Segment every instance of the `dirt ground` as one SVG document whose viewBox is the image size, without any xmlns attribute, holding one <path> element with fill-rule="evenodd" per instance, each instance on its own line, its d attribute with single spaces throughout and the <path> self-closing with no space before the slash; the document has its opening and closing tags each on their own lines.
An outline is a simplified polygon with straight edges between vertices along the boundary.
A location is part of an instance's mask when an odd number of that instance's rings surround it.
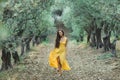
<svg viewBox="0 0 120 80">
<path fill-rule="evenodd" d="M 27 55 L 24 59 L 25 60 L 21 61 L 19 65 L 14 65 L 14 68 L 4 72 L 0 73 L 0 80 L 120 80 L 120 58 L 112 58 L 112 57 L 104 59 L 98 59 L 98 57 L 104 54 L 109 54 L 107 53 L 102 53 L 102 49 L 97 50 L 89 47 L 86 44 L 82 43 L 80 45 L 73 43 L 75 42 L 70 42 L 68 43 L 67 54 L 67 59 L 71 68 L 71 70 L 69 71 L 63 71 L 63 74 L 60 78 L 58 75 L 55 69 L 51 68 L 48 63 L 48 58 L 50 50 L 54 49 L 53 48 L 53 44 L 42 44 L 33 48 Z"/>
</svg>

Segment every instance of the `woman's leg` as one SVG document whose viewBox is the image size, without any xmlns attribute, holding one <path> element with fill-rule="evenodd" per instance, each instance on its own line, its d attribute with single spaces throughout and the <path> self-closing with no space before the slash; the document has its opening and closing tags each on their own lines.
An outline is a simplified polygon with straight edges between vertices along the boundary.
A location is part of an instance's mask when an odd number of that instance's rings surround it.
<svg viewBox="0 0 120 80">
<path fill-rule="evenodd" d="M 58 63 L 58 70 L 61 77 L 62 74 L 62 69 L 61 71 L 62 66 L 60 61 L 60 57 L 58 55 L 57 59 Z"/>
</svg>

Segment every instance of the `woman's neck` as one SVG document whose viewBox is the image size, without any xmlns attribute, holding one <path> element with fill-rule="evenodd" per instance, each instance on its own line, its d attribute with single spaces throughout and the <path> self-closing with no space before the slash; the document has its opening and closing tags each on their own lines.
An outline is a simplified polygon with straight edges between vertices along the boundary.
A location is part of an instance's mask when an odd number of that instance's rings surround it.
<svg viewBox="0 0 120 80">
<path fill-rule="evenodd" d="M 64 38 L 64 36 L 60 37 L 63 38 Z"/>
</svg>

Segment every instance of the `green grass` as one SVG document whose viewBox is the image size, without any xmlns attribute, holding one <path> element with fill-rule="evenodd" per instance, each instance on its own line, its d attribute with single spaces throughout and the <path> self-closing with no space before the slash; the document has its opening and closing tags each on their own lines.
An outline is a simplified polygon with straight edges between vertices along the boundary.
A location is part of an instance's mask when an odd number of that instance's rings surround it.
<svg viewBox="0 0 120 80">
<path fill-rule="evenodd" d="M 10 75 L 15 75 L 15 74 L 20 72 L 26 69 L 25 66 L 26 65 L 20 64 L 15 66 L 13 67 L 15 68 L 4 71 L 0 72 L 0 80 L 10 80 L 8 79 L 12 76 Z"/>
<path fill-rule="evenodd" d="M 113 57 L 113 54 L 111 53 L 103 53 L 105 54 L 101 54 L 101 55 L 97 57 L 97 60 L 101 60 L 106 59 Z"/>
<path fill-rule="evenodd" d="M 46 40 L 41 43 L 41 44 L 45 45 L 49 45 L 49 40 Z"/>
<path fill-rule="evenodd" d="M 0 77 L 2 77 L 6 75 L 8 71 L 3 71 L 5 72 L 0 72 Z"/>
</svg>

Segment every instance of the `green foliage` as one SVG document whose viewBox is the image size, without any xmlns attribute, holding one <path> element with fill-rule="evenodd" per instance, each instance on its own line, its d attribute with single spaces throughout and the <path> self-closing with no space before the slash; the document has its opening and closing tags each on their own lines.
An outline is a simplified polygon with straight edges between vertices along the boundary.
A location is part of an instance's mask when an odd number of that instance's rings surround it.
<svg viewBox="0 0 120 80">
<path fill-rule="evenodd" d="M 6 26 L 1 24 L 0 27 L 0 41 L 5 40 L 10 36 L 9 29 L 8 31 L 7 27 L 4 27 Z"/>
<path fill-rule="evenodd" d="M 65 27 L 69 28 L 72 32 L 70 33 L 71 35 L 79 38 L 80 36 L 84 36 L 86 29 L 92 29 L 93 31 L 92 27 L 100 28 L 105 31 L 105 27 L 107 31 L 112 31 L 112 32 L 115 36 L 119 36 L 120 32 L 120 28 L 119 27 L 120 25 L 119 20 L 120 22 L 119 16 L 120 18 L 120 5 L 118 0 L 74 0 L 76 1 L 70 0 L 28 0 L 18 0 L 20 1 L 9 0 L 6 4 L 4 10 L 7 9 L 9 10 L 9 14 L 5 15 L 1 13 L 0 14 L 0 19 L 3 15 L 3 25 L 7 27 L 7 28 L 4 32 L 9 32 L 3 34 L 9 34 L 10 36 L 9 38 L 18 36 L 17 37 L 17 43 L 21 41 L 20 37 L 21 38 L 30 37 L 35 35 L 36 36 L 44 34 L 48 34 L 54 31 L 56 31 L 54 27 L 54 21 L 53 17 L 52 12 L 56 10 L 62 10 L 63 12 L 61 19 L 65 25 Z M 103 24 L 104 22 L 104 26 Z M 7 30 L 8 28 L 8 31 Z"/>
<path fill-rule="evenodd" d="M 71 0 L 67 1 L 69 0 L 60 0 L 58 1 L 56 0 L 56 2 L 54 6 L 55 6 L 55 9 L 61 9 L 62 7 L 63 11 L 62 19 L 66 27 L 70 28 L 73 32 L 71 34 L 76 36 L 80 35 L 84 35 L 85 28 L 86 29 L 87 29 L 91 28 L 95 26 L 95 27 L 100 28 L 104 30 L 104 27 L 107 27 L 107 31 L 113 31 L 115 35 L 119 35 L 120 33 L 120 27 L 119 29 L 120 23 L 119 24 L 120 19 L 117 17 L 120 17 L 120 1 L 118 0 L 74 0 L 76 1 Z M 104 25 L 102 25 L 103 23 L 104 21 Z"/>
<path fill-rule="evenodd" d="M 2 23 L 0 23 L 0 48 L 2 48 L 4 46 L 8 45 L 9 41 L 9 39 L 11 35 L 9 28 L 7 27 L 8 26 Z"/>
<path fill-rule="evenodd" d="M 3 22 L 0 28 L 1 28 L 0 31 L 1 29 L 0 34 L 1 32 L 0 37 L 3 37 L 0 40 L 2 46 L 3 42 L 10 44 L 17 45 L 21 44 L 22 39 L 25 38 L 29 38 L 35 36 L 39 36 L 43 34 L 48 34 L 46 33 L 52 32 L 50 30 L 54 25 L 53 21 L 50 20 L 53 20 L 51 15 L 50 8 L 50 6 L 55 2 L 52 0 L 23 0 L 25 1 L 21 0 L 9 0 L 6 4 L 6 5 L 3 10 L 1 14 L 0 15 L 2 17 L 3 17 L 1 21 L 3 21 Z M 5 14 L 5 9 L 8 12 L 6 13 Z"/>
</svg>

